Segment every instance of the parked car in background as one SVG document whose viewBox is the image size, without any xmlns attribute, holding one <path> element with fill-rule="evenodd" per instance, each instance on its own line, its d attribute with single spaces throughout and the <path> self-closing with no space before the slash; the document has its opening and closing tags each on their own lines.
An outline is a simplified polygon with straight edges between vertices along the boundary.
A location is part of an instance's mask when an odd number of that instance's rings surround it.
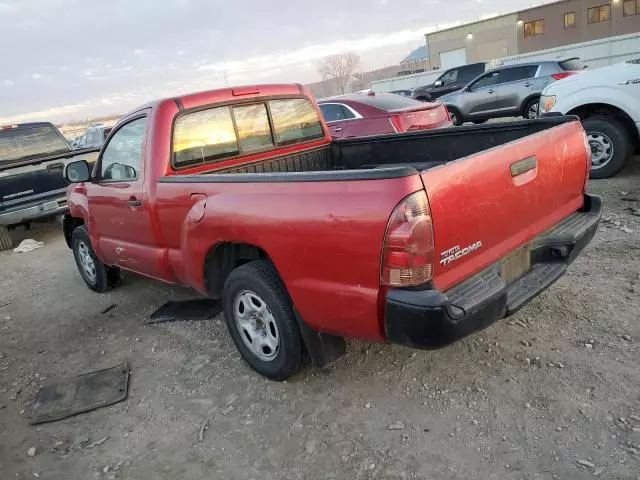
<svg viewBox="0 0 640 480">
<path fill-rule="evenodd" d="M 461 89 L 471 81 L 486 70 L 486 63 L 475 63 L 453 68 L 446 71 L 431 84 L 415 88 L 412 94 L 413 98 L 420 101 L 433 101 L 444 95 Z"/>
<path fill-rule="evenodd" d="M 503 66 L 491 70 L 481 75 L 459 91 L 446 95 L 441 98 L 451 113 L 452 118 L 456 126 L 468 121 L 481 123 L 493 118 L 521 116 L 527 119 L 537 118 L 540 97 L 544 88 L 553 82 L 566 78 L 582 71 L 583 67 L 579 59 L 573 58 L 557 61 L 542 61 Z"/>
<path fill-rule="evenodd" d="M 588 71 L 580 75 L 549 85 L 543 92 L 540 103 L 541 115 L 553 114 L 576 115 L 582 120 L 591 147 L 592 157 L 591 178 L 607 178 L 617 174 L 634 152 L 640 151 L 640 59 L 637 59 Z"/>
<path fill-rule="evenodd" d="M 72 143 L 72 148 L 82 149 L 89 148 L 101 148 L 111 130 L 111 127 L 106 127 L 101 124 L 99 125 L 95 125 L 89 126 L 84 134 L 76 138 Z"/>
<path fill-rule="evenodd" d="M 103 148 L 93 171 L 83 160 L 67 165 L 69 211 L 62 228 L 83 280 L 91 290 L 103 292 L 117 284 L 120 268 L 166 282 L 190 286 L 208 297 L 221 299 L 228 331 L 242 357 L 254 369 L 268 378 L 281 381 L 297 371 L 306 355 L 321 367 L 345 352 L 345 337 L 425 348 L 440 348 L 514 313 L 560 278 L 594 235 L 601 215 L 601 199 L 585 192 L 590 161 L 581 122 L 571 117 L 403 133 L 333 141 L 308 88 L 300 85 L 261 85 L 210 91 L 161 100 L 136 109 L 121 120 Z"/>
<path fill-rule="evenodd" d="M 447 110 L 441 103 L 422 102 L 391 93 L 372 93 L 366 94 L 351 94 L 321 99 L 317 102 L 333 138 L 345 138 L 439 128 L 452 126 Z"/>
<path fill-rule="evenodd" d="M 63 176 L 63 169 L 70 161 L 82 159 L 93 165 L 97 156 L 98 149 L 88 149 L 81 151 L 72 151 L 67 141 L 52 123 L 40 122 L 0 126 L 0 251 L 13 247 L 8 228 L 63 213 L 67 210 L 66 189 L 68 183 Z"/>
</svg>

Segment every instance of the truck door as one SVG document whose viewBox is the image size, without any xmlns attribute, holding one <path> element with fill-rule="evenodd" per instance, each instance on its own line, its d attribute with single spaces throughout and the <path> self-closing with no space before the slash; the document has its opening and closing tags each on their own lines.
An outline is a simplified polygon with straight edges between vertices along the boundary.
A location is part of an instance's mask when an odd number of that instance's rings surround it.
<svg viewBox="0 0 640 480">
<path fill-rule="evenodd" d="M 142 114 L 121 125 L 102 151 L 97 163 L 94 182 L 87 184 L 87 194 L 91 216 L 89 230 L 94 248 L 105 263 L 163 280 L 162 255 L 158 248 L 152 225 L 149 202 L 144 190 L 144 156 L 146 148 L 147 116 Z"/>
</svg>

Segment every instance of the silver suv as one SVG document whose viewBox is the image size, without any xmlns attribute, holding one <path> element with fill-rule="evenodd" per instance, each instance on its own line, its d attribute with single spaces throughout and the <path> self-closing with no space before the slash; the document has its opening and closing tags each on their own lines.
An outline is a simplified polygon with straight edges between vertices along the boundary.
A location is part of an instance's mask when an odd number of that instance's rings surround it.
<svg viewBox="0 0 640 480">
<path fill-rule="evenodd" d="M 459 125 L 468 121 L 476 123 L 482 123 L 492 118 L 519 116 L 529 119 L 537 117 L 540 97 L 544 88 L 551 83 L 577 73 L 583 69 L 582 63 L 575 57 L 567 60 L 533 62 L 499 67 L 488 71 L 473 80 L 461 90 L 445 95 L 440 99 L 450 111 L 454 124 Z"/>
</svg>

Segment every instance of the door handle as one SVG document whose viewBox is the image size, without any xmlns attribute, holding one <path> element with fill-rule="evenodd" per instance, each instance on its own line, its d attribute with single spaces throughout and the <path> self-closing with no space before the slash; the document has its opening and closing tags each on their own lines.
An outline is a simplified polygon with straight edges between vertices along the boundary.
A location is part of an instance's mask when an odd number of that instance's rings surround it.
<svg viewBox="0 0 640 480">
<path fill-rule="evenodd" d="M 532 170 L 536 169 L 538 166 L 537 158 L 534 156 L 527 158 L 511 164 L 510 168 L 511 172 L 511 176 L 514 177 L 521 175 Z"/>
<path fill-rule="evenodd" d="M 339 132 L 343 131 L 343 127 L 336 127 L 332 129 L 334 132 Z"/>
<path fill-rule="evenodd" d="M 491 89 L 487 91 L 489 92 L 487 93 L 491 94 L 495 93 L 495 90 Z"/>
<path fill-rule="evenodd" d="M 136 197 L 131 197 L 128 201 L 128 203 L 129 207 L 136 208 L 138 208 L 142 206 L 142 201 L 135 198 Z"/>
<path fill-rule="evenodd" d="M 524 84 L 525 87 L 529 87 L 533 85 L 533 84 L 534 83 L 528 82 Z"/>
</svg>

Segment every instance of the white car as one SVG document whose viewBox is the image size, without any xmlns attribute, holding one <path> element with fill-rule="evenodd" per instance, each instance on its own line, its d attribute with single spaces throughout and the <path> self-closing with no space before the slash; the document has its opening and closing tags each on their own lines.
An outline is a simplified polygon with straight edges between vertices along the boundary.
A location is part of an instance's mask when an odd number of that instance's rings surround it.
<svg viewBox="0 0 640 480">
<path fill-rule="evenodd" d="M 591 178 L 608 178 L 620 171 L 624 164 L 635 152 L 640 151 L 640 58 L 606 67 L 586 71 L 582 73 L 554 83 L 545 88 L 540 99 L 540 111 L 542 116 L 550 114 L 576 115 L 582 120 L 592 152 L 592 163 Z"/>
</svg>

